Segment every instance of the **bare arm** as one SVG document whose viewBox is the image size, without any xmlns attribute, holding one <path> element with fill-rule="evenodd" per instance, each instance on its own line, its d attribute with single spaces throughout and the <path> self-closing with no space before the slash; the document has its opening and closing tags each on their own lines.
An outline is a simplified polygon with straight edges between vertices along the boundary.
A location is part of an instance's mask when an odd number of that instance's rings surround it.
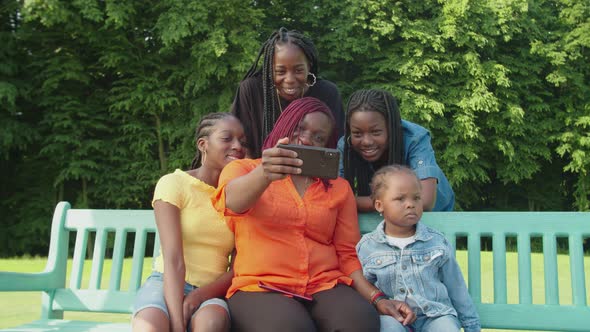
<svg viewBox="0 0 590 332">
<path fill-rule="evenodd" d="M 212 298 L 224 297 L 231 284 L 233 276 L 233 269 L 230 270 L 221 275 L 220 277 L 211 283 L 198 288 L 194 290 L 185 297 L 183 305 L 184 320 L 187 325 L 190 318 L 203 302 Z"/>
<path fill-rule="evenodd" d="M 251 208 L 257 201 L 272 181 L 282 179 L 291 174 L 298 174 L 302 171 L 297 166 L 301 165 L 302 161 L 296 158 L 296 152 L 289 150 L 275 147 L 262 151 L 262 163 L 249 173 L 231 180 L 226 186 L 225 191 L 225 203 L 227 208 L 237 213 L 241 213 Z M 284 144 L 288 142 L 287 137 L 279 140 L 277 144 Z"/>
<path fill-rule="evenodd" d="M 169 203 L 159 200 L 154 203 L 154 212 L 164 259 L 164 293 L 165 301 L 169 312 L 171 331 L 186 331 L 183 316 L 183 308 L 185 273 L 185 268 L 182 244 L 181 228 L 180 223 L 180 210 L 175 206 Z"/>
<path fill-rule="evenodd" d="M 436 202 L 437 184 L 437 178 L 427 178 L 422 180 L 421 179 L 422 193 L 422 197 L 423 207 L 424 211 L 431 211 L 434 207 Z"/>
<path fill-rule="evenodd" d="M 406 303 L 395 300 L 384 299 L 377 302 L 376 307 L 379 313 L 392 316 L 404 325 L 412 324 L 416 318 L 415 314 L 412 310 Z M 363 297 L 369 301 L 371 301 L 371 297 L 375 294 L 380 291 L 364 277 L 362 270 L 353 271 L 350 276 L 353 280 L 353 288 L 359 292 Z"/>
<path fill-rule="evenodd" d="M 369 196 L 357 196 L 356 199 L 357 208 L 359 212 L 373 212 L 375 211 L 374 204 L 372 200 Z"/>
</svg>

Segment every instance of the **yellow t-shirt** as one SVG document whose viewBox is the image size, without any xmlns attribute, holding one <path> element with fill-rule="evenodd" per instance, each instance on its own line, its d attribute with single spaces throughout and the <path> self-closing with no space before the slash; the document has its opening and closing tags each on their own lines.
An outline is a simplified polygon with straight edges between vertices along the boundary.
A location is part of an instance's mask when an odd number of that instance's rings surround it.
<svg viewBox="0 0 590 332">
<path fill-rule="evenodd" d="M 234 247 L 234 235 L 229 229 L 222 215 L 218 213 L 212 205 L 210 197 L 214 192 L 215 188 L 195 178 L 182 170 L 177 169 L 174 173 L 167 174 L 158 181 L 155 190 L 152 205 L 157 200 L 161 200 L 180 208 L 180 217 L 183 249 L 186 273 L 185 281 L 195 286 L 202 286 L 210 283 L 216 279 L 228 269 L 229 262 L 228 258 Z M 159 272 L 164 273 L 163 255 L 161 253 L 155 260 L 154 270 Z"/>
</svg>

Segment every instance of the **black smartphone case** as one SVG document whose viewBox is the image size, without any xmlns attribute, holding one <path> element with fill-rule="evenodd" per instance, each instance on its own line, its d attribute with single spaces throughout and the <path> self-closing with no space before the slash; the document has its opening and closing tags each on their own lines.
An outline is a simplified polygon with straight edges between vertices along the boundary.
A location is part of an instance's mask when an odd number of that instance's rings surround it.
<svg viewBox="0 0 590 332">
<path fill-rule="evenodd" d="M 279 144 L 278 147 L 295 151 L 298 155 L 299 159 L 303 160 L 303 164 L 301 167 L 302 171 L 301 175 L 314 177 L 334 179 L 338 177 L 339 171 L 339 164 L 340 152 L 336 149 L 325 148 L 301 145 Z"/>
</svg>

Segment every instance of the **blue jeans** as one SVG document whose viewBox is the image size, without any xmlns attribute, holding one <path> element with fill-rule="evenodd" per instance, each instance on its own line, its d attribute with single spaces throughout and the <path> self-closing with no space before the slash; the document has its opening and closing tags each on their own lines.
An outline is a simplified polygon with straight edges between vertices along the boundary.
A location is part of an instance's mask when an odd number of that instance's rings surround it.
<svg viewBox="0 0 590 332">
<path fill-rule="evenodd" d="M 404 327 L 401 323 L 391 316 L 387 315 L 380 315 L 380 331 L 383 332 L 410 332 L 412 331 L 409 327 L 405 326 Z"/>
<path fill-rule="evenodd" d="M 138 291 L 133 308 L 133 316 L 135 316 L 140 310 L 151 307 L 161 309 L 169 318 L 169 315 L 164 297 L 163 274 L 157 272 L 153 272 Z M 201 308 L 205 306 L 214 304 L 223 307 L 229 315 L 229 309 L 225 300 L 217 298 L 212 298 L 202 303 L 199 308 Z M 197 287 L 185 282 L 184 291 L 185 296 Z"/>
<path fill-rule="evenodd" d="M 381 332 L 405 332 L 409 331 L 418 332 L 435 332 L 439 331 L 452 332 L 460 332 L 461 326 L 457 318 L 452 315 L 446 315 L 438 317 L 433 317 L 421 316 L 412 324 L 413 330 L 405 327 L 393 317 L 385 315 L 380 315 L 381 328 Z"/>
</svg>

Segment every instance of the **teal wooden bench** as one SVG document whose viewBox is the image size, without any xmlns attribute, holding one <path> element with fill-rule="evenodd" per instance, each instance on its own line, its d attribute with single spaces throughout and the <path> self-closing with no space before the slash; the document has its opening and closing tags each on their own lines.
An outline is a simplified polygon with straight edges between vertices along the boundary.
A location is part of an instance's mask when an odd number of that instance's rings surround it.
<svg viewBox="0 0 590 332">
<path fill-rule="evenodd" d="M 444 232 L 453 245 L 467 242 L 467 277 L 470 293 L 477 305 L 484 328 L 572 331 L 590 331 L 590 309 L 587 302 L 587 289 L 589 282 L 585 279 L 583 244 L 590 236 L 590 213 L 544 212 L 439 212 L 424 214 L 423 222 Z M 37 273 L 0 272 L 0 291 L 42 291 L 41 319 L 3 331 L 131 331 L 130 324 L 63 320 L 63 312 L 68 311 L 119 313 L 130 313 L 136 292 L 143 280 L 144 258 L 152 256 L 159 250 L 154 218 L 152 210 L 105 210 L 71 209 L 69 203 L 63 201 L 57 205 L 53 218 L 49 253 L 45 271 Z M 506 239 L 513 237 L 517 244 L 518 268 L 518 303 L 509 303 L 507 294 Z M 531 252 L 531 237 L 539 237 L 543 248 L 544 302 L 533 301 L 533 278 Z M 481 264 L 482 238 L 492 241 L 493 271 L 493 300 L 482 301 L 482 288 L 486 287 Z M 565 238 L 569 247 L 569 271 L 558 270 L 557 238 Z M 571 303 L 560 303 L 559 279 L 566 271 L 571 275 Z M 377 214 L 362 214 L 360 218 L 361 232 L 365 233 L 374 229 L 381 219 Z M 83 270 L 86 254 L 92 248 L 90 275 L 87 281 L 83 279 Z M 123 259 L 132 253 L 131 270 L 123 273 Z M 105 259 L 112 259 L 111 271 L 104 271 Z M 148 241 L 155 241 L 154 251 L 146 252 Z M 67 277 L 68 258 L 71 258 L 70 273 Z M 109 282 L 102 283 L 103 275 L 108 275 Z M 123 275 L 130 275 L 128 282 L 124 282 Z M 69 242 L 75 244 L 70 255 Z"/>
</svg>

